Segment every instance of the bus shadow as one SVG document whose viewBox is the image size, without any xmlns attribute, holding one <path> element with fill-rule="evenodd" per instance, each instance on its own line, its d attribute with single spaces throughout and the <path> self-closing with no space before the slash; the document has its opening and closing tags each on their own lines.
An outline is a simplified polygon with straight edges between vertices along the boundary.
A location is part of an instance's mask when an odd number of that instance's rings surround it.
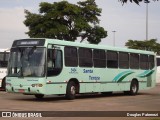
<svg viewBox="0 0 160 120">
<path fill-rule="evenodd" d="M 38 102 L 73 102 L 73 100 L 67 100 L 65 96 L 66 95 L 62 95 L 58 96 L 57 95 L 51 96 L 45 96 L 44 98 L 40 99 L 35 98 L 33 95 L 22 95 L 21 97 L 17 97 L 13 99 L 12 97 L 12 101 L 13 100 L 33 102 L 33 101 Z M 121 98 L 128 96 L 126 97 L 132 97 L 130 96 L 134 97 L 131 95 L 126 95 L 123 93 L 115 93 L 106 95 L 98 93 L 96 94 L 80 94 L 76 95 L 75 101 L 77 98 L 78 100 L 85 99 L 95 99 L 108 98 L 122 97 Z M 150 93 L 139 93 L 135 96 L 146 95 L 153 95 Z"/>
<path fill-rule="evenodd" d="M 122 97 L 120 98 L 125 97 L 133 97 L 133 95 L 129 95 L 125 94 L 122 92 L 117 92 L 119 93 L 107 94 L 108 95 L 100 94 L 84 94 L 77 96 L 76 95 L 76 99 L 84 99 L 97 98 L 111 98 Z M 146 95 L 151 95 L 153 94 L 147 93 L 139 93 L 135 96 Z"/>
</svg>

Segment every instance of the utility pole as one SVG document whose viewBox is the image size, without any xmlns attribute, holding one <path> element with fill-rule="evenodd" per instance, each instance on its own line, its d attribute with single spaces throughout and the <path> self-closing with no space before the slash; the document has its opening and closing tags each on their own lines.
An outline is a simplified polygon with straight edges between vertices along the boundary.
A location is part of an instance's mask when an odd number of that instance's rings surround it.
<svg viewBox="0 0 160 120">
<path fill-rule="evenodd" d="M 146 3 L 146 42 L 148 39 L 148 3 L 149 3 L 151 2 L 147 0 L 143 1 Z"/>
<path fill-rule="evenodd" d="M 115 32 L 117 31 L 112 31 L 113 33 L 113 45 L 115 48 Z"/>
</svg>

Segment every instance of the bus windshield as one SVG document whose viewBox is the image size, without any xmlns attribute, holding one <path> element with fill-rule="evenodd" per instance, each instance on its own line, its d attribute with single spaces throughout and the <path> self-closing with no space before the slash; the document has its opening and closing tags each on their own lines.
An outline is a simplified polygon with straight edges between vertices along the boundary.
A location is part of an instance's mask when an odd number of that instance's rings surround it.
<svg viewBox="0 0 160 120">
<path fill-rule="evenodd" d="M 35 47 L 19 47 L 17 48 L 12 48 L 10 54 L 9 64 L 8 67 L 8 76 L 15 77 L 43 77 L 45 74 L 44 69 L 45 71 L 45 48 Z"/>
</svg>

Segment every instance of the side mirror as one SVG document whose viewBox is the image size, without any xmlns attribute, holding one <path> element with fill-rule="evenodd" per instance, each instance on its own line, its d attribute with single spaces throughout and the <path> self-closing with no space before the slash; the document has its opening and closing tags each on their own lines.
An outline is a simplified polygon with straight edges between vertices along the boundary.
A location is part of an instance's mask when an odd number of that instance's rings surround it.
<svg viewBox="0 0 160 120">
<path fill-rule="evenodd" d="M 57 49 L 53 49 L 53 53 L 52 56 L 53 60 L 55 60 L 57 55 Z"/>
</svg>

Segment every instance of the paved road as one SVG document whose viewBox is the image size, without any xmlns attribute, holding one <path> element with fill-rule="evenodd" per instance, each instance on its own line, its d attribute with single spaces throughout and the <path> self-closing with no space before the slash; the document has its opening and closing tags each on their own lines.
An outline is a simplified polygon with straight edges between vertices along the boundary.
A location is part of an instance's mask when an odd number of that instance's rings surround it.
<svg viewBox="0 0 160 120">
<path fill-rule="evenodd" d="M 75 100 L 67 100 L 62 96 L 45 96 L 45 98 L 41 100 L 37 100 L 34 96 L 29 95 L 15 94 L 3 92 L 0 92 L 0 111 L 160 111 L 160 85 L 157 85 L 156 87 L 149 90 L 141 91 L 139 91 L 139 94 L 135 96 L 129 96 L 125 95 L 122 93 L 113 93 L 115 94 L 109 96 L 105 96 L 100 94 L 92 95 L 83 95 L 77 96 Z M 95 120 L 98 118 L 86 118 L 89 119 Z M 154 118 L 153 120 L 158 120 L 158 118 Z M 59 119 L 64 119 L 63 116 Z M 145 118 L 148 119 L 152 120 L 151 118 Z M 137 118 L 140 119 L 145 119 L 143 118 Z M 65 119 L 69 119 L 70 118 L 65 118 Z M 81 119 L 85 119 L 83 118 L 78 118 Z M 118 119 L 116 118 L 111 118 L 114 119 Z"/>
</svg>

